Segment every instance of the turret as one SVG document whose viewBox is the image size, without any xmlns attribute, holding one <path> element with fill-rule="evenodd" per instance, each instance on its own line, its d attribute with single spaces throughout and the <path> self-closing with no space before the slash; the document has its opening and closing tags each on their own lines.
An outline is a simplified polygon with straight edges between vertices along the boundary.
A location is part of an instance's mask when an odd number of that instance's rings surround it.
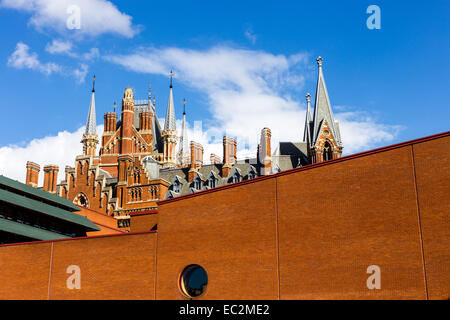
<svg viewBox="0 0 450 320">
<path fill-rule="evenodd" d="M 133 134 L 132 127 L 133 129 L 134 109 L 134 94 L 131 88 L 125 88 L 124 96 L 122 100 L 121 130 L 120 132 L 121 142 L 121 147 L 120 154 L 132 154 L 132 138 Z"/>
</svg>

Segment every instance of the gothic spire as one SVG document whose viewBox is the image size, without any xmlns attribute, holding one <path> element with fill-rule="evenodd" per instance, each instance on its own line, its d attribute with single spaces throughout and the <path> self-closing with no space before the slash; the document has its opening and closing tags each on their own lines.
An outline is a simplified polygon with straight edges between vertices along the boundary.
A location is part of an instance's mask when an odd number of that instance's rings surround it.
<svg viewBox="0 0 450 320">
<path fill-rule="evenodd" d="M 311 144 L 311 124 L 312 120 L 311 109 L 311 103 L 310 105 L 311 96 L 308 92 L 306 96 L 307 106 L 305 119 L 304 136 L 303 141 L 307 143 L 309 147 Z"/>
<path fill-rule="evenodd" d="M 336 128 L 336 122 L 335 122 L 325 82 L 322 69 L 322 65 L 323 59 L 319 56 L 316 60 L 318 64 L 318 77 L 316 91 L 314 110 L 313 123 L 311 135 L 312 140 L 310 144 L 315 145 L 319 136 L 321 126 L 325 121 L 327 122 L 332 134 L 339 144 L 341 144 L 340 139 L 340 135 Z"/>
<path fill-rule="evenodd" d="M 188 163 L 189 153 L 189 145 L 187 133 L 186 112 L 186 105 L 187 103 L 185 98 L 183 101 L 184 106 L 183 111 L 182 128 L 180 140 L 179 151 L 179 161 L 181 164 Z"/>
<path fill-rule="evenodd" d="M 169 99 L 167 108 L 165 121 L 164 130 L 176 130 L 175 115 L 173 97 L 173 93 L 172 78 L 174 75 L 172 71 L 171 71 L 169 76 L 170 78 L 170 86 Z"/>
<path fill-rule="evenodd" d="M 88 116 L 87 120 L 85 133 L 88 134 L 95 135 L 96 133 L 96 122 L 95 101 L 95 81 L 96 79 L 94 74 L 93 80 L 93 84 L 91 100 L 89 110 Z"/>
</svg>

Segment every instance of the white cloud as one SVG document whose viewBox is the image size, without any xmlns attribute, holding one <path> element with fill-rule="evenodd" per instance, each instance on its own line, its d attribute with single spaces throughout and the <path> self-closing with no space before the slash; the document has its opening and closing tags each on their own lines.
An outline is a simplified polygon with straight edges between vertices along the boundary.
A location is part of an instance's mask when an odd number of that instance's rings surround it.
<svg viewBox="0 0 450 320">
<path fill-rule="evenodd" d="M 14 9 L 31 13 L 31 17 L 28 23 L 38 30 L 43 30 L 50 29 L 66 35 L 85 35 L 96 36 L 107 33 L 114 34 L 118 34 L 130 38 L 139 33 L 139 27 L 133 25 L 131 16 L 119 11 L 117 7 L 109 1 L 105 0 L 2 0 L 0 6 L 6 8 Z M 80 28 L 72 30 L 67 28 L 67 21 L 74 15 L 67 9 L 74 5 L 80 9 Z"/>
<path fill-rule="evenodd" d="M 346 112 L 336 113 L 336 118 L 339 122 L 341 134 L 344 144 L 344 148 L 345 154 L 352 154 L 358 152 L 375 148 L 387 142 L 393 141 L 399 133 L 405 127 L 398 125 L 389 125 L 377 123 L 373 116 L 361 111 L 350 111 Z"/>
<path fill-rule="evenodd" d="M 32 161 L 38 163 L 41 167 L 39 179 L 39 185 L 43 186 L 43 166 L 50 164 L 59 165 L 58 182 L 65 179 L 65 165 L 74 166 L 75 156 L 82 154 L 82 145 L 80 142 L 85 128 L 84 126 L 73 132 L 63 131 L 54 136 L 50 136 L 42 138 L 34 139 L 23 146 L 15 145 L 0 147 L 0 174 L 19 181 L 25 183 L 26 171 L 26 161 Z M 98 126 L 97 131 L 100 137 L 103 131 L 103 126 Z"/>
<path fill-rule="evenodd" d="M 47 63 L 43 63 L 39 61 L 37 53 L 29 51 L 29 46 L 21 42 L 16 44 L 16 49 L 8 59 L 8 65 L 15 68 L 20 69 L 30 69 L 38 71 L 47 75 L 54 73 L 58 73 L 62 70 L 61 66 L 51 62 Z"/>
<path fill-rule="evenodd" d="M 64 54 L 73 55 L 72 50 L 72 42 L 67 40 L 67 41 L 55 39 L 53 39 L 51 45 L 49 42 L 46 46 L 45 50 L 50 53 L 53 54 Z"/>
<path fill-rule="evenodd" d="M 90 52 L 85 53 L 82 55 L 83 59 L 87 60 L 91 60 L 96 59 L 100 57 L 100 52 L 98 48 L 92 48 L 88 51 Z"/>
<path fill-rule="evenodd" d="M 89 68 L 88 67 L 86 64 L 81 64 L 79 69 L 75 69 L 73 72 L 73 74 L 78 83 L 83 83 L 87 74 Z"/>
<path fill-rule="evenodd" d="M 209 103 L 209 111 L 212 115 L 212 119 L 207 119 L 202 123 L 206 136 L 198 135 L 199 143 L 204 143 L 205 157 L 209 157 L 209 149 L 215 150 L 221 155 L 220 147 L 223 134 L 238 137 L 238 154 L 254 156 L 261 129 L 268 126 L 272 131 L 273 147 L 279 141 L 302 141 L 305 112 L 302 90 L 306 74 L 308 55 L 304 53 L 289 56 L 273 54 L 261 51 L 237 49 L 229 47 L 218 46 L 204 51 L 178 48 L 138 48 L 132 54 L 107 56 L 106 59 L 134 72 L 167 75 L 169 69 L 174 68 L 176 79 L 205 94 Z M 399 127 L 381 124 L 358 113 L 335 114 L 340 123 L 345 154 L 365 150 L 392 141 L 400 129 Z M 215 143 L 210 142 L 212 136 L 216 137 Z"/>
<path fill-rule="evenodd" d="M 89 68 L 87 64 L 83 63 L 80 64 L 79 68 L 75 68 L 64 66 L 51 62 L 44 63 L 39 60 L 37 53 L 31 52 L 29 46 L 21 42 L 18 42 L 15 50 L 8 59 L 8 66 L 20 69 L 28 69 L 41 72 L 46 75 L 50 75 L 54 73 L 60 74 L 64 76 L 73 76 L 77 82 L 80 83 L 84 82 Z M 54 41 L 53 44 L 49 46 L 47 51 L 51 50 L 62 53 L 67 49 L 67 45 L 61 44 L 57 44 L 53 47 Z M 99 50 L 91 50 L 90 54 L 96 54 Z M 67 52 L 72 56 L 76 54 L 71 52 Z"/>
</svg>

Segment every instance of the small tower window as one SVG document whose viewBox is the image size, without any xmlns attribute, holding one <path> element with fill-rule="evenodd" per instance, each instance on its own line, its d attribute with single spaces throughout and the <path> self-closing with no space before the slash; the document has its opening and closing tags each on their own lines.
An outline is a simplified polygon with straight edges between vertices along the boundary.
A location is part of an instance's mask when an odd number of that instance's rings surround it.
<svg viewBox="0 0 450 320">
<path fill-rule="evenodd" d="M 325 142 L 323 150 L 323 160 L 325 161 L 333 159 L 333 151 L 331 146 L 329 142 L 327 142 L 329 141 Z"/>
</svg>

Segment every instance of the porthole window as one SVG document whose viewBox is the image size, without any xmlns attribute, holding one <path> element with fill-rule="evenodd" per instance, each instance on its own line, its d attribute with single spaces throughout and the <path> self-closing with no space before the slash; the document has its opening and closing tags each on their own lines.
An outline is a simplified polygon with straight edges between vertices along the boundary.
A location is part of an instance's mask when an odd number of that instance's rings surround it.
<svg viewBox="0 0 450 320">
<path fill-rule="evenodd" d="M 195 298 L 201 295 L 205 292 L 207 285 L 208 281 L 208 277 L 205 269 L 198 265 L 190 265 L 185 268 L 181 274 L 180 281 L 180 286 L 182 293 L 191 298 Z"/>
</svg>

